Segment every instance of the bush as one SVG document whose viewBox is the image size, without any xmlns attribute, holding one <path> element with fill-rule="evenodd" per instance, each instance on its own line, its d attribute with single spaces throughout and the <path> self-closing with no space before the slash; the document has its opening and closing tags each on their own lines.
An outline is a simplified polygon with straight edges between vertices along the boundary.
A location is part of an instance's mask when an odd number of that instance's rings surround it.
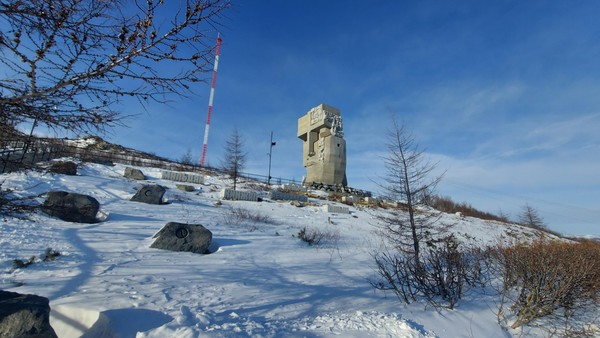
<svg viewBox="0 0 600 338">
<path fill-rule="evenodd" d="M 13 262 L 13 267 L 14 269 L 25 268 L 31 265 L 35 262 L 36 258 L 36 256 L 31 256 L 28 260 L 14 259 Z M 49 247 L 45 251 L 45 252 L 42 257 L 42 261 L 46 262 L 49 261 L 54 261 L 57 257 L 62 256 L 60 252 L 56 251 Z"/>
<path fill-rule="evenodd" d="M 580 243 L 538 241 L 531 244 L 520 244 L 499 250 L 499 260 L 503 268 L 501 297 L 499 314 L 504 314 L 504 304 L 510 304 L 509 311 L 514 315 L 515 320 L 511 327 L 515 328 L 531 323 L 537 319 L 551 317 L 565 323 L 560 325 L 567 331 L 562 334 L 570 335 L 574 332 L 581 332 L 582 327 L 572 327 L 579 317 L 585 314 L 588 309 L 596 309 L 600 303 L 600 244 L 590 241 L 585 241 Z"/>
<path fill-rule="evenodd" d="M 35 198 L 38 196 L 22 197 L 15 197 L 12 190 L 2 188 L 3 182 L 0 182 L 0 216 L 10 216 L 21 217 L 30 212 L 36 209 L 37 205 Z"/>
<path fill-rule="evenodd" d="M 179 162 L 185 165 L 194 165 L 194 161 L 191 149 L 189 147 L 186 152 L 180 157 Z"/>
<path fill-rule="evenodd" d="M 224 223 L 228 225 L 250 225 L 252 229 L 256 230 L 256 224 L 260 223 L 265 224 L 273 224 L 274 220 L 268 215 L 261 214 L 260 212 L 246 209 L 238 207 L 239 208 L 233 207 L 228 212 L 224 213 Z"/>
<path fill-rule="evenodd" d="M 481 211 L 473 207 L 469 204 L 464 202 L 460 203 L 454 202 L 450 197 L 433 195 L 435 196 L 429 196 L 427 200 L 427 204 L 437 210 L 448 213 L 453 213 L 460 212 L 466 216 L 470 216 L 486 220 L 494 220 L 507 223 L 510 221 L 504 216 L 499 216 L 486 212 Z"/>
<path fill-rule="evenodd" d="M 307 243 L 311 246 L 322 246 L 327 244 L 331 244 L 336 246 L 340 238 L 340 233 L 338 229 L 328 228 L 311 228 L 303 227 L 298 234 L 298 238 Z"/>
<path fill-rule="evenodd" d="M 52 249 L 53 248 L 47 248 L 42 258 L 42 261 L 46 262 L 49 261 L 54 261 L 57 257 L 61 256 L 61 253 Z"/>
<path fill-rule="evenodd" d="M 420 298 L 424 299 L 436 308 L 446 308 L 453 309 L 469 288 L 479 286 L 485 286 L 487 274 L 484 268 L 486 266 L 487 252 L 476 248 L 460 250 L 458 243 L 452 235 L 437 241 L 429 241 L 426 250 L 425 248 L 417 261 L 414 256 L 396 251 L 383 251 L 374 255 L 379 278 L 370 284 L 378 290 L 392 290 L 400 300 L 406 303 L 410 303 Z"/>
<path fill-rule="evenodd" d="M 14 269 L 25 268 L 29 266 L 35 262 L 36 256 L 31 256 L 28 260 L 14 259 L 13 262 L 13 267 Z"/>
</svg>

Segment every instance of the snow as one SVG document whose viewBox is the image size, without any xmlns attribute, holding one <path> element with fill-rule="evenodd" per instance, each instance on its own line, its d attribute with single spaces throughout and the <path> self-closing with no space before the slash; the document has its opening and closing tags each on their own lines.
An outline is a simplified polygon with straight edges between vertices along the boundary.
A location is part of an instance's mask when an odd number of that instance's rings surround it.
<svg viewBox="0 0 600 338">
<path fill-rule="evenodd" d="M 373 231 L 379 210 L 350 206 L 350 214 L 325 213 L 320 206 L 336 202 L 311 199 L 308 206 L 299 208 L 282 201 L 245 202 L 241 201 L 222 201 L 222 205 L 216 205 L 220 190 L 229 184 L 223 177 L 206 176 L 204 185 L 195 185 L 195 192 L 184 192 L 176 189 L 177 182 L 163 180 L 159 169 L 138 167 L 148 177 L 144 183 L 123 178 L 124 165 L 106 166 L 86 162 L 80 166 L 76 177 L 30 171 L 0 175 L 1 188 L 13 190 L 15 196 L 36 196 L 55 189 L 92 195 L 100 202 L 102 222 L 94 224 L 68 223 L 37 212 L 27 219 L 7 217 L 0 224 L 0 288 L 8 291 L 37 294 L 51 299 L 52 324 L 61 337 L 306 337 L 508 337 L 524 334 L 517 330 L 506 331 L 497 323 L 495 296 L 473 293 L 454 310 L 432 310 L 423 303 L 403 304 L 392 294 L 374 290 L 368 282 L 375 274 L 372 255 L 379 241 Z M 170 221 L 200 223 L 213 232 L 211 254 L 204 255 L 151 249 L 152 236 Z M 440 220 L 453 225 L 456 236 L 475 245 L 535 236 L 529 229 L 448 214 Z M 170 204 L 152 205 L 128 201 L 143 183 L 159 184 L 168 188 L 165 196 Z M 339 239 L 316 247 L 310 246 L 295 237 L 303 227 L 315 227 L 338 233 Z M 38 260 L 27 268 L 13 269 L 12 260 L 42 255 L 48 247 L 63 254 L 53 261 L 43 262 Z M 232 208 L 242 208 L 267 217 L 269 222 L 233 222 L 230 215 Z"/>
</svg>

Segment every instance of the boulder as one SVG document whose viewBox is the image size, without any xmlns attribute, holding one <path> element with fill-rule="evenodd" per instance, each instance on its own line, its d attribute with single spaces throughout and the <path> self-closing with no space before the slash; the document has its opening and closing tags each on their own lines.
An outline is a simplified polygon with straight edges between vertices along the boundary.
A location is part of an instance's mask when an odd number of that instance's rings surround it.
<svg viewBox="0 0 600 338">
<path fill-rule="evenodd" d="M 212 240 L 212 232 L 207 229 L 203 226 L 199 224 L 189 224 L 174 222 L 169 222 L 154 236 L 155 240 L 150 247 L 164 250 L 177 251 L 183 251 L 203 254 L 207 252 Z"/>
<path fill-rule="evenodd" d="M 130 200 L 133 201 L 145 203 L 150 204 L 163 204 L 163 197 L 167 189 L 159 185 L 143 185 L 137 192 Z"/>
<path fill-rule="evenodd" d="M 52 173 L 68 175 L 74 176 L 77 175 L 77 171 L 78 165 L 75 163 L 71 161 L 61 161 L 57 162 L 53 162 L 49 168 L 48 171 Z"/>
<path fill-rule="evenodd" d="M 50 324 L 49 318 L 50 312 L 49 301 L 47 298 L 35 295 L 27 295 L 0 290 L 0 337 L 41 338 L 55 338 L 57 336 Z"/>
<path fill-rule="evenodd" d="M 144 180 L 145 178 L 145 176 L 141 170 L 133 168 L 127 167 L 126 166 L 124 173 L 124 177 L 136 180 Z"/>
<path fill-rule="evenodd" d="M 193 192 L 195 189 L 195 187 L 190 185 L 178 184 L 176 184 L 176 186 L 179 190 L 187 192 Z"/>
<path fill-rule="evenodd" d="M 71 193 L 64 191 L 51 191 L 47 193 L 47 197 L 42 206 L 41 210 L 47 214 L 68 222 L 89 223 L 95 223 L 99 221 L 96 218 L 100 205 L 96 199 L 90 196 L 76 193 Z"/>
</svg>

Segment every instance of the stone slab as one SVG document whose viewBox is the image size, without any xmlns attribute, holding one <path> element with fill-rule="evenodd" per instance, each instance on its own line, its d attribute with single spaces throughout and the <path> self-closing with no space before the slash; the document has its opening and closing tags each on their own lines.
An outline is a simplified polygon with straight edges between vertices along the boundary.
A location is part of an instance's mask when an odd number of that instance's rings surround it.
<svg viewBox="0 0 600 338">
<path fill-rule="evenodd" d="M 165 179 L 173 181 L 191 183 L 200 184 L 204 184 L 204 177 L 200 175 L 188 173 L 180 172 L 166 171 L 162 171 L 162 179 Z"/>
<path fill-rule="evenodd" d="M 289 191 L 300 192 L 307 192 L 308 190 L 308 188 L 301 185 L 295 184 L 287 184 L 283 185 L 283 190 Z"/>
<path fill-rule="evenodd" d="M 349 208 L 348 207 L 332 205 L 327 204 L 322 207 L 325 212 L 332 213 L 349 214 L 350 212 Z"/>
<path fill-rule="evenodd" d="M 277 191 L 270 191 L 268 195 L 268 198 L 272 200 L 277 200 L 294 201 L 307 202 L 308 200 L 307 196 L 301 195 L 293 194 Z"/>
<path fill-rule="evenodd" d="M 253 191 L 244 191 L 229 189 L 223 189 L 221 192 L 221 198 L 227 200 L 235 200 L 252 201 L 256 202 L 260 200 L 259 199 L 257 192 Z"/>
</svg>

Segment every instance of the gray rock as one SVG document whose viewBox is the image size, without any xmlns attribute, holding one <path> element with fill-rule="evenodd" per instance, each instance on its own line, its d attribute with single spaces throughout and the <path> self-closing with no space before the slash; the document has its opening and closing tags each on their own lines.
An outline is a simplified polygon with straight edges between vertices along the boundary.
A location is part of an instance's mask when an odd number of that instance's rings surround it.
<svg viewBox="0 0 600 338">
<path fill-rule="evenodd" d="M 17 293 L 4 291 L 0 290 L 0 337 L 21 338 L 56 338 L 57 336 L 50 324 L 49 320 L 50 310 L 48 299 L 40 296 L 32 295 L 25 295 Z"/>
<path fill-rule="evenodd" d="M 68 222 L 89 223 L 95 223 L 99 221 L 96 218 L 100 205 L 96 199 L 90 196 L 76 193 L 71 193 L 64 191 L 51 191 L 47 193 L 47 197 L 42 206 L 41 210 L 47 214 Z"/>
<path fill-rule="evenodd" d="M 193 186 L 181 184 L 176 184 L 176 186 L 179 190 L 187 192 L 193 192 L 195 189 L 195 187 Z"/>
<path fill-rule="evenodd" d="M 298 207 L 304 207 L 304 203 L 301 203 L 303 202 L 296 200 L 294 200 L 290 202 L 290 205 Z"/>
<path fill-rule="evenodd" d="M 162 204 L 163 197 L 167 189 L 159 185 L 143 185 L 137 192 L 130 200 L 133 201 L 145 203 L 150 204 Z"/>
<path fill-rule="evenodd" d="M 212 232 L 207 229 L 203 226 L 199 224 L 187 224 L 175 222 L 169 222 L 153 237 L 157 239 L 152 243 L 151 248 L 154 248 L 173 251 L 183 251 L 203 254 L 207 252 L 212 240 Z"/>
<path fill-rule="evenodd" d="M 144 180 L 145 178 L 145 176 L 141 170 L 133 168 L 127 167 L 126 166 L 124 173 L 124 177 L 136 180 Z"/>
<path fill-rule="evenodd" d="M 75 163 L 71 161 L 60 161 L 58 162 L 53 162 L 49 168 L 48 171 L 53 173 L 60 174 L 69 175 L 73 176 L 77 175 L 77 171 L 78 165 Z"/>
</svg>

